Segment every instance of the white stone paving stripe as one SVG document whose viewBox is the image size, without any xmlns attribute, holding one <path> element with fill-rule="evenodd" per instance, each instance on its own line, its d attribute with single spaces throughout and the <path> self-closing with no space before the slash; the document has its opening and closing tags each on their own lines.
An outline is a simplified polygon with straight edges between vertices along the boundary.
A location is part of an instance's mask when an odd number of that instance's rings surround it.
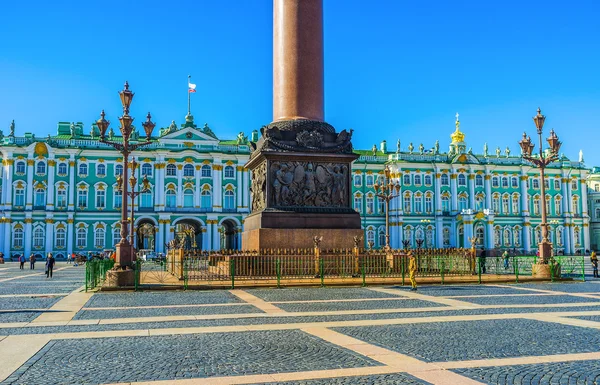
<svg viewBox="0 0 600 385">
<path fill-rule="evenodd" d="M 40 273 L 28 274 L 20 276 L 12 277 L 10 278 L 0 279 L 0 283 L 14 280 L 26 278 L 34 276 L 41 276 L 46 274 L 43 272 Z M 69 267 L 64 267 L 53 270 L 56 272 L 66 269 L 70 268 L 70 265 Z"/>
<path fill-rule="evenodd" d="M 85 289 L 85 285 L 72 292 L 67 296 L 62 299 L 32 321 L 32 324 L 43 322 L 66 321 L 70 321 L 93 295 L 93 293 L 86 293 L 81 291 Z"/>
<path fill-rule="evenodd" d="M 0 298 L 4 298 L 23 297 L 51 297 L 62 296 L 66 296 L 70 293 L 50 293 L 46 294 L 16 294 L 0 295 Z"/>
<path fill-rule="evenodd" d="M 47 343 L 51 340 L 51 337 L 47 335 L 40 335 L 35 338 L 25 338 L 28 336 L 22 335 L 16 335 L 12 336 L 8 336 L 0 341 L 0 357 L 2 357 L 2 365 L 0 365 L 0 381 L 3 381 L 18 369 L 42 348 Z"/>
<path fill-rule="evenodd" d="M 434 362 L 435 365 L 448 369 L 470 368 L 483 367 L 507 366 L 531 364 L 549 363 L 556 362 L 570 362 L 591 360 L 600 361 L 600 352 L 593 352 L 591 353 L 584 353 L 564 354 L 537 356 L 528 356 L 505 358 L 460 361 L 440 362 Z"/>
<path fill-rule="evenodd" d="M 250 303 L 220 303 L 216 304 L 190 304 L 168 305 L 153 305 L 131 306 L 109 307 L 84 307 L 80 310 L 92 311 L 105 310 L 121 310 L 144 309 L 149 309 L 172 308 L 180 308 L 203 307 L 216 307 L 239 306 L 248 306 Z"/>
<path fill-rule="evenodd" d="M 254 306 L 268 314 L 285 313 L 285 311 L 272 304 L 265 301 L 253 295 L 246 291 L 242 290 L 237 290 L 229 290 L 229 292 L 237 297 L 243 301 Z"/>
<path fill-rule="evenodd" d="M 476 304 L 471 303 L 448 298 L 431 296 L 419 293 L 406 290 L 401 291 L 396 289 L 392 289 L 384 288 L 372 287 L 374 288 L 367 288 L 374 291 L 408 297 L 412 299 L 416 299 L 426 301 L 433 302 L 449 306 L 455 308 L 474 309 L 482 307 Z"/>
</svg>

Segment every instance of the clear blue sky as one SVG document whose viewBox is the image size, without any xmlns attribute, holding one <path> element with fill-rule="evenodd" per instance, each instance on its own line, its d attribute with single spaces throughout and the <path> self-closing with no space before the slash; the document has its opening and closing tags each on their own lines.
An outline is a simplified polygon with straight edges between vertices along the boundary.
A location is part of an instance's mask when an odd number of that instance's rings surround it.
<svg viewBox="0 0 600 385">
<path fill-rule="evenodd" d="M 445 150 L 454 127 L 454 114 L 459 111 L 468 146 L 480 154 L 485 141 L 490 148 L 510 146 L 514 154 L 523 130 L 533 135 L 535 128 L 531 119 L 539 105 L 546 116 L 546 134 L 553 126 L 564 143 L 563 152 L 574 160 L 582 148 L 587 165 L 600 165 L 598 148 L 600 89 L 600 1 L 474 1 L 324 0 L 325 68 L 325 119 L 339 130 L 353 128 L 355 148 L 368 148 L 386 138 L 392 150 L 400 137 L 404 149 L 411 142 L 430 148 L 437 138 Z M 57 121 L 82 121 L 88 127 L 104 107 L 116 131 L 120 104 L 117 94 L 126 79 L 136 93 L 131 112 L 139 123 L 150 110 L 159 126 L 167 126 L 172 119 L 182 124 L 187 109 L 187 74 L 198 87 L 198 93 L 192 96 L 192 111 L 198 125 L 207 122 L 221 139 L 234 138 L 239 131 L 248 133 L 272 120 L 272 2 L 268 0 L 171 1 L 149 0 L 142 6 L 132 1 L 60 1 L 21 0 L 0 2 L 0 128 L 7 134 L 10 121 L 15 118 L 18 134 L 28 131 L 40 136 L 55 132 Z"/>
</svg>

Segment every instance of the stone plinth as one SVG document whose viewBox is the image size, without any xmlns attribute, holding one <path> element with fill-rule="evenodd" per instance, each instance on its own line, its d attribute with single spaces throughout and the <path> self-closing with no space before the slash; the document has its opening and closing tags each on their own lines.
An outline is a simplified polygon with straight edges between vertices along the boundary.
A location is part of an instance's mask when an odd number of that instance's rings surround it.
<svg viewBox="0 0 600 385">
<path fill-rule="evenodd" d="M 313 238 L 316 236 L 323 237 L 320 247 L 323 249 L 343 248 L 350 249 L 354 246 L 353 237 L 355 236 L 362 237 L 363 233 L 362 229 L 332 229 L 324 228 L 302 229 L 296 228 L 292 229 L 278 228 L 259 228 L 257 229 L 244 231 L 242 235 L 242 244 L 244 249 L 249 250 L 253 250 L 273 248 L 310 248 L 313 244 Z"/>
<path fill-rule="evenodd" d="M 134 287 L 135 283 L 135 271 L 129 267 L 125 269 L 114 269 L 107 271 L 106 278 L 105 282 L 103 286 L 108 287 L 114 288 L 119 287 Z"/>
</svg>

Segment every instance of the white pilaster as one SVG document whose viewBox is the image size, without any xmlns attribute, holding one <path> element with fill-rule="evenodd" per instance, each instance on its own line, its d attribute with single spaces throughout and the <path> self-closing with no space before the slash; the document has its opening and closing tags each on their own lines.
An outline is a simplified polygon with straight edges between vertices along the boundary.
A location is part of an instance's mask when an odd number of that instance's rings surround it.
<svg viewBox="0 0 600 385">
<path fill-rule="evenodd" d="M 476 208 L 475 201 L 475 175 L 476 174 L 472 173 L 468 175 L 469 193 L 469 208 L 473 210 L 477 209 Z M 466 246 L 469 243 L 465 243 Z"/>
<path fill-rule="evenodd" d="M 451 182 L 450 180 L 451 188 L 451 211 L 455 214 L 458 210 L 458 203 L 457 182 L 457 175 L 456 173 L 452 173 L 451 175 L 450 173 Z"/>
<path fill-rule="evenodd" d="M 195 170 L 195 187 L 194 202 L 194 206 L 195 208 L 199 208 L 200 206 L 201 192 L 201 187 L 200 183 L 201 177 L 201 165 L 196 165 Z"/>
<path fill-rule="evenodd" d="M 442 215 L 442 211 L 441 190 L 441 185 L 440 181 L 441 175 L 438 169 L 436 169 L 435 174 L 434 183 L 435 195 L 435 214 L 438 215 Z M 437 226 L 436 227 L 436 231 L 438 231 Z"/>
<path fill-rule="evenodd" d="M 46 205 L 46 211 L 54 211 L 54 201 L 55 189 L 54 185 L 55 175 L 55 161 L 51 155 L 48 161 L 47 173 L 48 177 L 48 183 L 46 195 L 47 202 Z M 46 232 L 46 237 L 48 234 Z"/>
<path fill-rule="evenodd" d="M 236 187 L 237 203 L 237 209 L 239 210 L 244 207 L 243 206 L 243 195 L 245 192 L 242 187 L 243 170 L 243 166 L 237 166 L 236 169 L 237 170 L 236 177 L 236 183 L 237 189 Z"/>
<path fill-rule="evenodd" d="M 524 218 L 525 217 L 529 216 L 529 203 L 527 197 L 528 196 L 527 189 L 527 181 L 528 177 L 524 171 L 522 171 L 522 175 L 520 177 L 520 183 L 521 205 L 521 214 Z"/>
<path fill-rule="evenodd" d="M 183 166 L 181 165 L 177 165 L 177 191 L 176 204 L 177 208 L 179 208 L 183 207 L 183 194 L 182 185 L 183 169 L 182 171 Z"/>
<path fill-rule="evenodd" d="M 73 254 L 74 246 L 74 221 L 72 213 L 68 218 L 67 221 L 67 252 L 70 256 L 71 255 Z"/>
<path fill-rule="evenodd" d="M 68 200 L 68 211 L 74 211 L 74 204 L 76 191 L 75 180 L 75 165 L 76 163 L 72 154 L 69 161 L 69 177 Z M 69 244 L 72 248 L 72 244 L 70 241 Z M 128 183 L 125 180 L 124 183 Z M 125 197 L 122 198 L 125 199 Z"/>
<path fill-rule="evenodd" d="M 244 209 L 250 211 L 249 204 L 249 187 L 250 171 L 246 170 L 244 171 L 243 172 L 243 191 L 242 189 L 243 195 L 243 205 Z"/>
<path fill-rule="evenodd" d="M 13 185 L 12 187 L 13 180 L 14 160 L 11 159 L 4 162 L 4 168 L 5 182 L 3 185 L 3 190 L 2 192 L 4 196 L 3 202 L 6 210 L 11 210 L 12 202 Z"/>
<path fill-rule="evenodd" d="M 523 247 L 526 252 L 532 250 L 531 237 L 531 227 L 532 226 L 528 225 L 527 226 L 523 226 L 522 232 L 523 232 L 522 236 L 523 242 Z M 527 217 L 527 222 L 525 223 L 529 223 Z"/>
<path fill-rule="evenodd" d="M 486 244 L 487 249 L 494 249 L 495 245 L 494 236 L 494 220 L 493 215 L 489 215 L 488 217 L 487 226 L 487 235 L 486 233 L 487 246 Z"/>
<path fill-rule="evenodd" d="M 31 210 L 33 206 L 33 187 L 34 165 L 35 161 L 32 159 L 33 155 L 29 153 L 29 157 L 27 160 L 27 175 L 26 198 L 26 210 Z"/>
<path fill-rule="evenodd" d="M 32 222 L 31 213 L 26 213 L 24 233 L 24 254 L 26 258 L 31 254 L 32 240 Z"/>
<path fill-rule="evenodd" d="M 213 170 L 213 211 L 218 212 L 222 212 L 222 193 L 223 195 L 222 186 L 222 169 L 223 167 L 220 159 L 214 159 Z"/>
<path fill-rule="evenodd" d="M 443 240 L 443 221 L 442 217 L 436 217 L 435 220 L 435 232 L 436 246 L 434 246 L 438 248 L 442 248 L 444 247 Z"/>
<path fill-rule="evenodd" d="M 220 240 L 220 234 L 218 230 L 218 222 L 217 220 L 213 220 L 211 225 L 210 225 L 212 229 L 212 245 L 211 249 L 214 250 L 219 250 L 221 249 Z"/>
<path fill-rule="evenodd" d="M 53 221 L 51 218 L 51 213 L 49 217 L 48 215 L 46 219 L 45 238 L 46 236 L 45 243 L 45 256 L 49 255 L 47 254 L 51 252 L 52 252 L 53 247 L 54 231 L 54 226 Z"/>
<path fill-rule="evenodd" d="M 492 197 L 491 180 L 491 176 L 486 169 L 486 173 L 484 177 L 485 193 L 485 201 L 486 209 L 491 209 L 492 207 Z"/>
<path fill-rule="evenodd" d="M 5 219 L 4 222 L 4 238 L 3 251 L 5 258 L 10 258 L 10 252 L 12 243 L 11 232 L 11 219 L 9 214 L 7 214 Z"/>
</svg>

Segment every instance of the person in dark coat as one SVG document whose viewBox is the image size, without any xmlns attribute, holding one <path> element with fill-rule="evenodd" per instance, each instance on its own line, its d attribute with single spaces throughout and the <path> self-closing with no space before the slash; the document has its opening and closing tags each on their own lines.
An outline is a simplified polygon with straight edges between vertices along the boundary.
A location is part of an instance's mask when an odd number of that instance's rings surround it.
<svg viewBox="0 0 600 385">
<path fill-rule="evenodd" d="M 35 266 L 36 258 L 34 254 L 32 253 L 29 258 L 30 264 L 30 269 L 33 270 Z"/>
<path fill-rule="evenodd" d="M 48 253 L 48 255 L 46 263 L 46 277 L 48 278 L 52 278 L 53 274 L 53 268 L 56 262 L 52 254 L 53 253 Z"/>
<path fill-rule="evenodd" d="M 22 270 L 24 269 L 24 265 L 26 260 L 24 256 L 25 255 L 21 255 L 19 258 L 20 268 Z"/>
</svg>

